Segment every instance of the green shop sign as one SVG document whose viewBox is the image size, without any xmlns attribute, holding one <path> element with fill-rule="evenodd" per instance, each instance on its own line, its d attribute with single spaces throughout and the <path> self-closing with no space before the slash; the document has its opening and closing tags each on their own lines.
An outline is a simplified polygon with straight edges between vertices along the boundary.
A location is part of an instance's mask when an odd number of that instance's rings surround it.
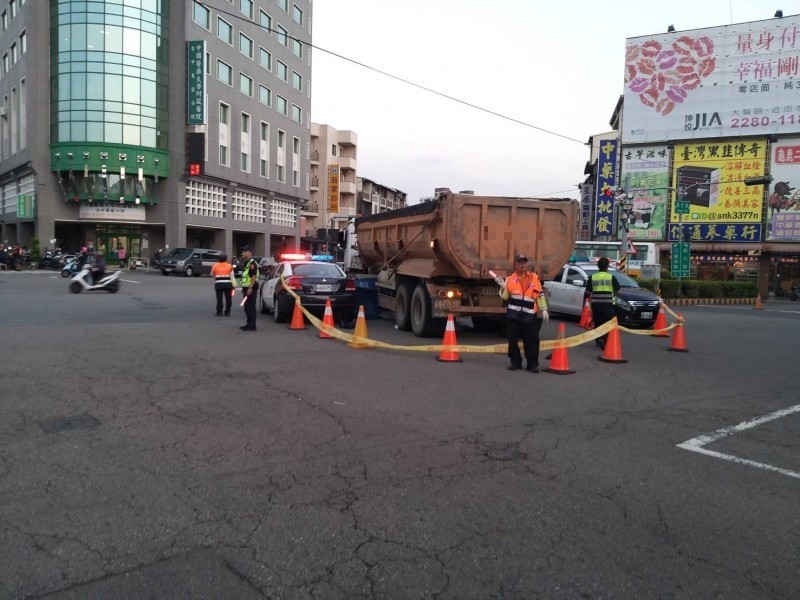
<svg viewBox="0 0 800 600">
<path fill-rule="evenodd" d="M 33 219 L 35 210 L 35 197 L 31 194 L 19 194 L 17 197 L 17 219 Z"/>
</svg>

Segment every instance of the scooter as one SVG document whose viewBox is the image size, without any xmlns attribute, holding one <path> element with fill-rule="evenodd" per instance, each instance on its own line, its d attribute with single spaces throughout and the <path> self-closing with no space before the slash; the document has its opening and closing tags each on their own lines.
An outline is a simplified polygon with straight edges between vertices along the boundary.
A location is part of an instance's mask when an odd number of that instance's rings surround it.
<svg viewBox="0 0 800 600">
<path fill-rule="evenodd" d="M 797 301 L 800 296 L 800 285 L 797 285 L 792 288 L 791 289 L 790 300 L 795 301 Z"/>
<path fill-rule="evenodd" d="M 61 272 L 61 276 L 65 278 L 71 277 L 77 274 L 81 271 L 81 267 L 78 263 L 77 258 L 70 258 L 66 263 L 63 268 Z"/>
<path fill-rule="evenodd" d="M 91 269 L 90 265 L 85 265 L 79 273 L 73 277 L 70 286 L 71 293 L 79 293 L 84 290 L 90 291 L 93 290 L 105 290 L 111 293 L 116 293 L 120 287 L 120 278 L 122 274 L 121 270 L 114 271 L 106 275 L 96 283 L 90 283 Z"/>
</svg>

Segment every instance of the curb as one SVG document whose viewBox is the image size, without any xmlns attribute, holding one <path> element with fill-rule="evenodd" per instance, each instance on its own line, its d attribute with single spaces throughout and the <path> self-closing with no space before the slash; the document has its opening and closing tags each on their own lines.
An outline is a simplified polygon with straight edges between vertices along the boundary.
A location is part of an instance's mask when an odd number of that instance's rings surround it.
<svg viewBox="0 0 800 600">
<path fill-rule="evenodd" d="M 742 304 L 755 304 L 757 298 L 682 298 L 680 299 L 675 298 L 664 300 L 664 303 L 669 306 L 677 306 L 707 304 L 727 305 Z"/>
</svg>

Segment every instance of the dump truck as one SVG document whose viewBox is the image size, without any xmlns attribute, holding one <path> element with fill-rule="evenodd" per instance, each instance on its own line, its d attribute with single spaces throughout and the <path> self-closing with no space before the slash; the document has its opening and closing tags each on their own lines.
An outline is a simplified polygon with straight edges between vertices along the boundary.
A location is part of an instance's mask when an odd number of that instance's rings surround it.
<svg viewBox="0 0 800 600">
<path fill-rule="evenodd" d="M 376 290 L 378 307 L 394 311 L 397 328 L 412 331 L 418 337 L 441 335 L 450 312 L 456 317 L 471 316 L 475 329 L 490 330 L 503 320 L 505 310 L 498 286 L 489 271 L 505 276 L 511 268 L 515 254 L 524 253 L 529 257 L 542 281 L 552 278 L 568 260 L 577 237 L 578 203 L 573 199 L 546 199 L 480 196 L 441 189 L 433 200 L 391 211 L 355 218 L 348 225 L 345 236 L 345 269 L 356 276 L 363 288 L 365 279 Z"/>
</svg>

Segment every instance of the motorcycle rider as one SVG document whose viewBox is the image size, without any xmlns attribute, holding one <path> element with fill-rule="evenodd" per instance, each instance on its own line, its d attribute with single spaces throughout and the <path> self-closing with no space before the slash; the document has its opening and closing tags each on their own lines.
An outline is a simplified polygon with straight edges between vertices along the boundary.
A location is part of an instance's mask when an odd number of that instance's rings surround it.
<svg viewBox="0 0 800 600">
<path fill-rule="evenodd" d="M 105 275 L 105 271 L 106 265 L 104 254 L 103 252 L 98 252 L 94 254 L 94 264 L 92 270 L 92 275 L 94 283 L 100 282 Z"/>
</svg>

